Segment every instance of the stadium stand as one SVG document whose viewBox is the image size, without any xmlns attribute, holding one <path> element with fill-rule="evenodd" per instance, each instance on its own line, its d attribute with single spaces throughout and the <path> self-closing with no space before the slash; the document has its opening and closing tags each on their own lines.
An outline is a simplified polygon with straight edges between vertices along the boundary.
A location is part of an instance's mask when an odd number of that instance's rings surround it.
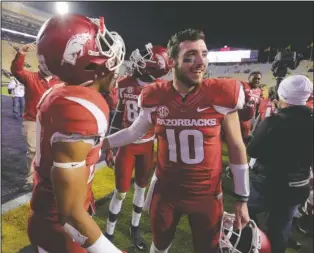
<svg viewBox="0 0 314 253">
<path fill-rule="evenodd" d="M 234 78 L 238 80 L 247 81 L 248 74 L 253 71 L 259 71 L 263 74 L 262 83 L 264 83 L 268 86 L 273 86 L 276 82 L 274 77 L 271 71 L 271 63 L 247 63 L 243 64 L 237 63 L 238 64 L 222 65 L 218 65 L 210 64 L 207 69 L 208 76 L 213 77 L 225 77 Z M 313 69 L 313 62 L 305 60 L 300 63 L 299 67 L 295 70 L 288 70 L 288 76 L 294 74 L 301 74 L 306 75 L 313 80 L 313 75 L 308 73 Z"/>
</svg>

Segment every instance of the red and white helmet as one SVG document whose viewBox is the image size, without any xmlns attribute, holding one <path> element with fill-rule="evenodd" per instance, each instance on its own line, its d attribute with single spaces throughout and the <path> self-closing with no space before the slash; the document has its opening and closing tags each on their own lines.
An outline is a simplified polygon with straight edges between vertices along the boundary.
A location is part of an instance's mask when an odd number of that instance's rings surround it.
<svg viewBox="0 0 314 253">
<path fill-rule="evenodd" d="M 167 74 L 170 69 L 168 63 L 168 57 L 167 52 L 165 48 L 161 46 L 154 46 L 150 43 L 145 45 L 145 50 L 140 51 L 139 48 L 133 51 L 130 56 L 130 60 L 132 63 L 132 70 L 137 72 L 141 75 L 148 75 L 154 80 L 163 76 Z"/>
<path fill-rule="evenodd" d="M 37 36 L 37 54 L 41 70 L 48 75 L 56 75 L 63 81 L 70 84 L 76 85 L 104 77 L 110 71 L 117 71 L 123 62 L 125 55 L 125 47 L 124 42 L 120 35 L 115 32 L 109 32 L 105 26 L 103 16 L 96 20 L 75 14 L 70 14 L 63 16 L 55 16 L 46 21 L 41 28 Z"/>
<path fill-rule="evenodd" d="M 219 241 L 219 245 L 220 253 L 271 253 L 271 245 L 269 240 L 265 234 L 257 226 L 253 220 L 250 220 L 249 224 L 244 228 L 240 230 L 234 230 L 235 215 L 224 212 L 222 219 L 221 229 L 220 234 L 221 232 L 221 237 Z"/>
</svg>

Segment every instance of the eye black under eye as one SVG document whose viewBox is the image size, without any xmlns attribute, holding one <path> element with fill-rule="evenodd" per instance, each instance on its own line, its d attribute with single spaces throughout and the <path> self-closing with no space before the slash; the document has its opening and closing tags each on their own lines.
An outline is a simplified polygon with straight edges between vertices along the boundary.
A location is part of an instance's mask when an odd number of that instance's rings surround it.
<svg viewBox="0 0 314 253">
<path fill-rule="evenodd" d="M 183 62 L 192 62 L 195 61 L 191 58 L 185 58 L 184 57 Z"/>
</svg>

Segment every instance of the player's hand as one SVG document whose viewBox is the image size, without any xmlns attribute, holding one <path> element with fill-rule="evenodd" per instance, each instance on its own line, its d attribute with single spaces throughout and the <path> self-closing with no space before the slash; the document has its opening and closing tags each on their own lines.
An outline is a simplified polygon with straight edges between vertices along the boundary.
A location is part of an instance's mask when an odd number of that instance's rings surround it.
<svg viewBox="0 0 314 253">
<path fill-rule="evenodd" d="M 112 150 L 107 150 L 105 153 L 105 160 L 107 164 L 107 166 L 113 169 L 115 164 L 114 160 L 114 156 Z"/>
<path fill-rule="evenodd" d="M 103 151 L 106 151 L 110 149 L 110 145 L 107 138 L 104 138 L 103 145 L 102 147 Z"/>
<path fill-rule="evenodd" d="M 236 201 L 234 205 L 235 221 L 235 227 L 238 229 L 242 229 L 247 225 L 250 220 L 250 218 L 248 212 L 247 203 L 245 202 Z"/>
<path fill-rule="evenodd" d="M 19 51 L 21 54 L 25 54 L 31 51 L 34 51 L 36 48 L 36 44 L 34 41 L 33 43 L 27 44 L 21 47 Z"/>
</svg>

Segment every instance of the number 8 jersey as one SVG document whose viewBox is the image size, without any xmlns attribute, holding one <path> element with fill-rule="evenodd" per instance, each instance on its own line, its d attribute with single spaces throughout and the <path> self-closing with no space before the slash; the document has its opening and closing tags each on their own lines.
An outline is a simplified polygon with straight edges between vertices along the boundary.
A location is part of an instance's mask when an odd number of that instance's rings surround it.
<svg viewBox="0 0 314 253">
<path fill-rule="evenodd" d="M 119 91 L 119 99 L 123 100 L 124 106 L 123 127 L 126 128 L 132 125 L 135 120 L 139 115 L 140 108 L 138 106 L 138 98 L 144 86 L 145 85 L 149 85 L 131 76 L 127 76 L 120 79 L 117 83 L 117 87 Z M 141 139 L 134 142 L 136 144 L 144 143 L 153 140 L 155 136 L 154 135 L 153 129 L 150 129 Z"/>
<path fill-rule="evenodd" d="M 162 184 L 171 188 L 172 195 L 176 193 L 187 195 L 205 195 L 219 190 L 222 167 L 222 143 L 220 135 L 222 123 L 224 118 L 227 113 L 237 110 L 243 107 L 245 96 L 241 85 L 238 81 L 230 79 L 205 79 L 201 85 L 197 86 L 188 95 L 184 96 L 176 91 L 171 81 L 166 81 L 153 84 L 145 87 L 141 95 L 139 103 L 143 108 L 151 108 L 151 122 L 154 126 L 156 136 L 158 140 L 157 166 L 156 175 Z"/>
</svg>

